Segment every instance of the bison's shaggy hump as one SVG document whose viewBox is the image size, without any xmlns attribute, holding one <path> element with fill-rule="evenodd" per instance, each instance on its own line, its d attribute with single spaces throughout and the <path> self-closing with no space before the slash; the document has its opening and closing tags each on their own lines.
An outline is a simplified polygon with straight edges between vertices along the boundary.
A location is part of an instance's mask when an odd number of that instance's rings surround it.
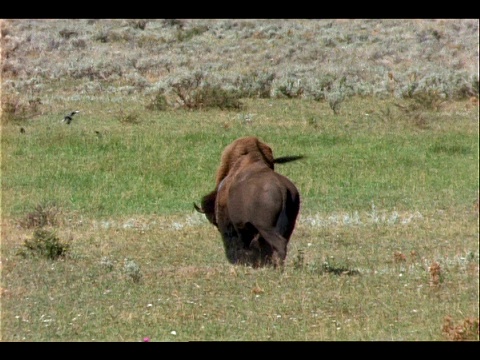
<svg viewBox="0 0 480 360">
<path fill-rule="evenodd" d="M 283 264 L 287 251 L 287 244 L 293 231 L 299 210 L 300 202 L 299 192 L 293 183 L 286 177 L 274 171 L 274 163 L 283 163 L 299 159 L 302 156 L 288 156 L 275 159 L 271 148 L 256 137 L 250 136 L 236 140 L 225 148 L 222 154 L 220 165 L 217 171 L 215 189 L 202 198 L 201 208 L 194 204 L 195 209 L 205 214 L 208 220 L 216 226 L 222 237 L 227 258 L 233 264 L 241 263 L 256 266 Z"/>
<path fill-rule="evenodd" d="M 217 171 L 216 178 L 216 188 L 218 188 L 219 183 L 225 178 L 236 161 L 243 155 L 250 154 L 255 156 L 259 159 L 263 159 L 266 165 L 270 167 L 273 171 L 274 167 L 274 159 L 272 149 L 266 144 L 260 141 L 257 137 L 250 136 L 237 139 L 225 148 L 221 156 L 220 166 Z"/>
</svg>

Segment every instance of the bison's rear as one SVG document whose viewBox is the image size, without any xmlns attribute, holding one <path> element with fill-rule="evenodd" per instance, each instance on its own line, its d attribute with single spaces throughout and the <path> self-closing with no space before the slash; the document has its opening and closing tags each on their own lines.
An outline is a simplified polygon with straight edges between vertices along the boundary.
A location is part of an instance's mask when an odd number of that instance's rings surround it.
<svg viewBox="0 0 480 360">
<path fill-rule="evenodd" d="M 219 217 L 223 213 L 228 214 L 228 219 L 223 219 L 223 226 L 218 228 L 223 235 L 226 248 L 237 245 L 238 257 L 232 262 L 249 262 L 255 265 L 261 265 L 273 262 L 275 264 L 283 262 L 286 256 L 288 243 L 294 228 L 300 205 L 300 198 L 297 188 L 290 180 L 267 167 L 256 165 L 244 168 L 235 175 L 229 189 L 224 189 L 227 194 L 225 203 L 218 202 Z M 248 261 L 242 259 L 243 252 L 248 255 Z M 229 231 L 228 227 L 233 227 L 234 231 Z"/>
<path fill-rule="evenodd" d="M 287 254 L 287 245 L 294 229 L 300 206 L 300 195 L 294 184 L 286 177 L 273 171 L 275 161 L 270 147 L 253 137 L 239 139 L 228 146 L 222 155 L 222 162 L 217 173 L 217 185 L 214 191 L 203 197 L 201 208 L 195 207 L 198 211 L 203 212 L 211 223 L 217 227 L 222 237 L 227 258 L 232 264 L 248 264 L 253 266 L 274 265 L 283 264 Z M 283 157 L 278 163 L 295 160 L 301 157 Z"/>
</svg>

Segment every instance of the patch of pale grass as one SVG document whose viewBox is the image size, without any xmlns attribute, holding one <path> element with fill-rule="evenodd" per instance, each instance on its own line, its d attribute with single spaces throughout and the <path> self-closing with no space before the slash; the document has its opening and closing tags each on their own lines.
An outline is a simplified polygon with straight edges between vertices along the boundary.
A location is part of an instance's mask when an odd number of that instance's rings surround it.
<svg viewBox="0 0 480 360">
<path fill-rule="evenodd" d="M 16 250 L 34 231 L 20 227 L 14 221 L 2 220 L 2 324 L 5 329 L 2 340 L 27 341 L 59 340 L 140 341 L 147 337 L 152 341 L 229 340 L 453 340 L 472 339 L 472 324 L 478 317 L 478 211 L 453 209 L 431 210 L 422 209 L 398 212 L 398 221 L 389 222 L 396 210 L 376 208 L 377 221 L 370 211 L 302 214 L 291 239 L 285 269 L 281 271 L 230 265 L 226 260 L 220 234 L 200 213 L 192 212 L 171 215 L 133 215 L 113 218 L 93 219 L 62 212 L 56 236 L 72 244 L 67 258 L 56 261 L 22 259 L 16 255 Z M 353 218 L 356 212 L 358 221 L 345 221 L 346 214 Z"/>
<path fill-rule="evenodd" d="M 374 224 L 389 226 L 399 224 L 404 225 L 423 220 L 423 216 L 419 211 L 409 212 L 404 211 L 400 212 L 395 210 L 391 211 L 382 210 L 378 211 L 373 207 L 371 212 L 362 212 L 356 211 L 348 213 L 317 214 L 301 216 L 299 219 L 299 223 L 304 223 L 310 226 L 315 227 L 346 226 L 366 226 Z"/>
<path fill-rule="evenodd" d="M 146 231 L 154 228 L 161 229 L 181 230 L 185 228 L 195 227 L 204 225 L 208 223 L 204 215 L 194 211 L 192 214 L 186 215 L 156 216 L 145 216 L 141 215 L 136 217 L 130 217 L 117 219 L 113 219 L 91 220 L 91 226 L 95 229 L 122 229 L 127 230 L 129 229 Z"/>
</svg>

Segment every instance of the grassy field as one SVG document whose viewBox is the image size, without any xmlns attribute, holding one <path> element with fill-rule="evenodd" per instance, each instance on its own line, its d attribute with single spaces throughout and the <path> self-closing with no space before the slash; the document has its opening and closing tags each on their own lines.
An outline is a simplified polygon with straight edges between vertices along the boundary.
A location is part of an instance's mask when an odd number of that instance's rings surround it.
<svg viewBox="0 0 480 360">
<path fill-rule="evenodd" d="M 248 103 L 251 119 L 247 123 L 241 113 L 216 111 L 196 112 L 168 112 L 144 118 L 138 123 L 125 125 L 115 119 L 93 115 L 97 109 L 77 104 L 76 108 L 85 109 L 70 126 L 49 118 L 39 118 L 35 123 L 2 127 L 2 341 L 141 341 L 145 336 L 154 341 L 222 340 L 443 340 L 457 337 L 455 327 L 464 326 L 467 339 L 479 338 L 465 321 L 478 320 L 478 108 L 467 101 L 448 104 L 448 109 L 423 114 L 429 119 L 425 129 L 399 114 L 390 122 L 368 109 L 390 106 L 373 100 L 351 100 L 340 115 L 333 115 L 326 104 L 313 102 L 256 100 Z M 235 138 L 253 133 L 272 145 L 275 155 L 306 154 L 305 160 L 278 166 L 278 171 L 290 177 L 302 192 L 302 206 L 298 224 L 291 241 L 285 271 L 230 266 L 226 261 L 219 234 L 191 205 L 213 188 L 215 171 L 223 148 Z M 66 250 L 64 256 L 51 260 L 34 243 Z M 451 317 L 452 331 L 444 332 L 446 317 Z"/>
<path fill-rule="evenodd" d="M 478 96 L 478 20 L 296 20 L 75 20 L 19 20 L 2 21 L 1 224 L 0 338 L 2 342 L 79 341 L 418 341 L 479 340 L 479 119 Z M 192 206 L 214 188 L 215 174 L 223 148 L 237 138 L 254 134 L 271 146 L 275 156 L 306 155 L 302 160 L 276 166 L 276 170 L 290 178 L 301 192 L 301 208 L 284 269 L 233 266 L 227 262 L 219 232 Z M 68 111 L 79 110 L 70 126 L 61 121 Z"/>
</svg>

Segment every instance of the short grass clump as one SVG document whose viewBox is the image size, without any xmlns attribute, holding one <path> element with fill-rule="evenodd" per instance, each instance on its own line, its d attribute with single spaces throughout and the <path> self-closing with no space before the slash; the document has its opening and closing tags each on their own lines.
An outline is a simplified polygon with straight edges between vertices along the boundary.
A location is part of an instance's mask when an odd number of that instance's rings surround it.
<svg viewBox="0 0 480 360">
<path fill-rule="evenodd" d="M 126 258 L 127 259 L 124 259 L 124 272 L 134 283 L 138 283 L 142 280 L 142 275 L 141 270 L 139 266 L 134 260 Z"/>
</svg>

